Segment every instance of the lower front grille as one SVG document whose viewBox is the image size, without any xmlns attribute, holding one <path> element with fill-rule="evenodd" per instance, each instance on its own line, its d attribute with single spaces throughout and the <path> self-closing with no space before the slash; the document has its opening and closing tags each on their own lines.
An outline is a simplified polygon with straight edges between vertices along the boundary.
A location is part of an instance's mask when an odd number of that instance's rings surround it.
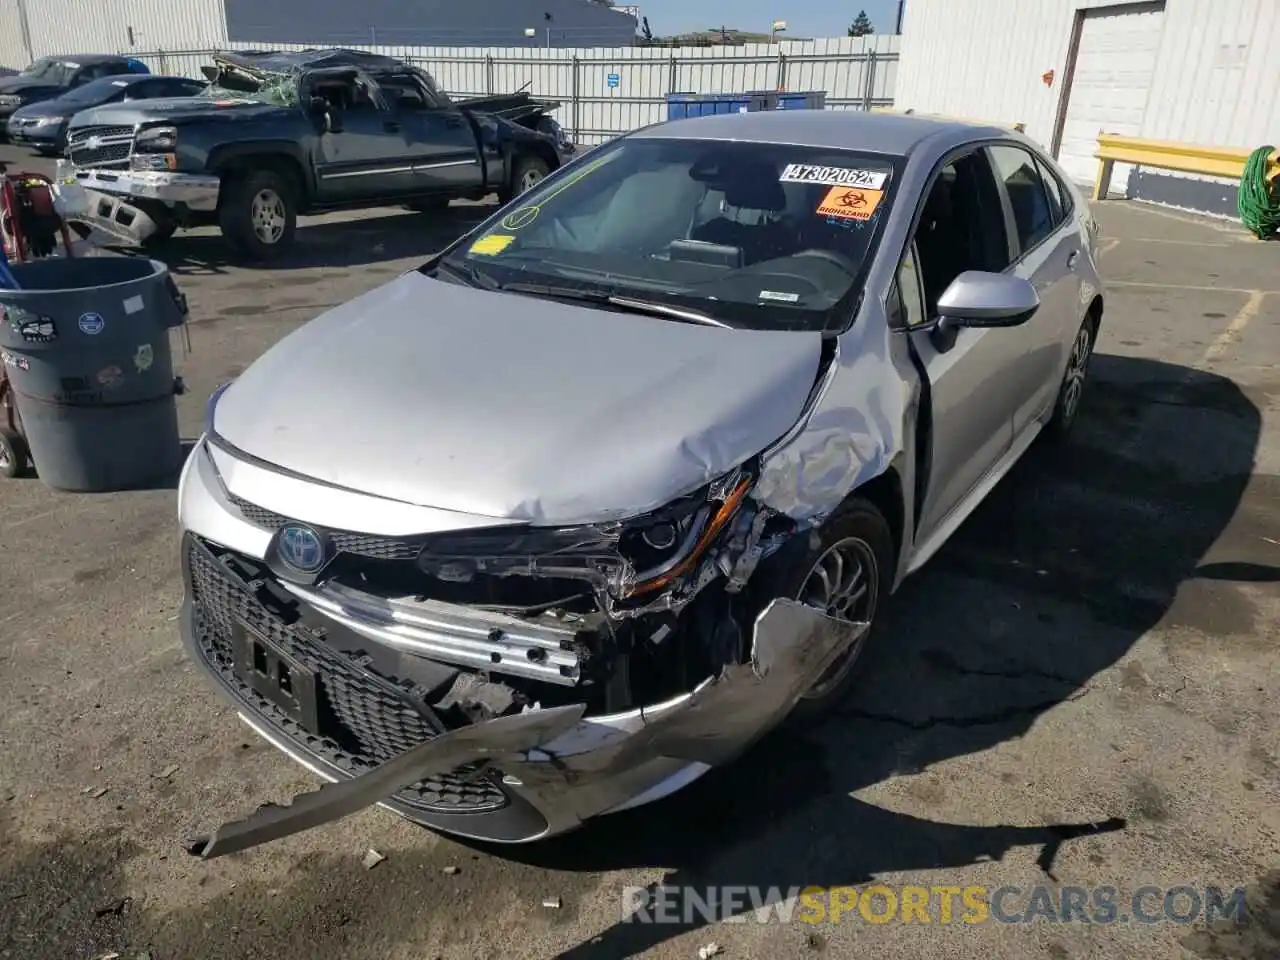
<svg viewBox="0 0 1280 960">
<path fill-rule="evenodd" d="M 200 655 L 237 697 L 304 751 L 321 757 L 354 777 L 435 736 L 422 715 L 402 695 L 393 683 L 311 636 L 307 630 L 285 625 L 230 575 L 204 547 L 193 541 L 188 548 L 194 639 Z M 286 713 L 241 681 L 234 668 L 233 625 L 238 618 L 263 634 L 316 674 L 321 699 L 321 736 L 313 735 L 293 721 Z M 477 813 L 500 809 L 509 802 L 491 773 L 473 766 L 424 780 L 397 794 L 395 800 L 408 807 L 434 813 Z"/>
</svg>

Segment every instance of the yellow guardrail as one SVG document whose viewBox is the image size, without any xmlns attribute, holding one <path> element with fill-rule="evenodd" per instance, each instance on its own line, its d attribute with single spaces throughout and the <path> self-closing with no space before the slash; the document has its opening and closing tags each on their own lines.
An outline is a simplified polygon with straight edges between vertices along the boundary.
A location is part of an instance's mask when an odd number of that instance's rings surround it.
<svg viewBox="0 0 1280 960">
<path fill-rule="evenodd" d="M 1246 149 L 1211 147 L 1176 142 L 1151 140 L 1105 133 L 1098 136 L 1098 149 L 1095 155 L 1099 162 L 1098 174 L 1094 185 L 1093 200 L 1101 200 L 1107 196 L 1114 168 L 1117 162 L 1208 176 L 1214 176 L 1240 180 L 1251 151 Z M 1274 182 L 1280 177 L 1280 149 L 1272 155 L 1268 171 L 1268 179 Z"/>
<path fill-rule="evenodd" d="M 874 107 L 871 112 L 884 113 L 896 113 L 902 115 L 910 115 L 924 118 L 950 121 L 983 126 L 992 126 L 1015 130 L 1020 133 L 1025 133 L 1025 123 L 1021 122 L 1014 123 L 990 121 L 932 113 L 923 113 L 910 109 L 902 111 L 886 107 Z"/>
</svg>

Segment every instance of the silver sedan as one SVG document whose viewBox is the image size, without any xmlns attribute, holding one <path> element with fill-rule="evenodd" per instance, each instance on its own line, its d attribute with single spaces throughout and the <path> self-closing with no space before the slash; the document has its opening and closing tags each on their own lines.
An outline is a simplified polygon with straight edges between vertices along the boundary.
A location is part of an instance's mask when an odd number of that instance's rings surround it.
<svg viewBox="0 0 1280 960">
<path fill-rule="evenodd" d="M 297 329 L 211 398 L 204 433 L 186 466 L 180 492 L 186 602 L 181 624 L 191 654 L 257 732 L 332 784 L 199 838 L 191 850 L 207 858 L 261 843 L 377 803 L 440 831 L 497 841 L 528 842 L 571 829 L 591 817 L 657 800 L 737 755 L 779 722 L 813 723 L 846 695 L 884 604 L 903 579 L 927 561 L 1038 437 L 1065 438 L 1076 418 L 1104 308 L 1093 221 L 1083 197 L 1038 145 L 1008 130 L 915 117 L 796 111 L 696 118 L 639 129 L 568 164 L 421 267 Z"/>
</svg>

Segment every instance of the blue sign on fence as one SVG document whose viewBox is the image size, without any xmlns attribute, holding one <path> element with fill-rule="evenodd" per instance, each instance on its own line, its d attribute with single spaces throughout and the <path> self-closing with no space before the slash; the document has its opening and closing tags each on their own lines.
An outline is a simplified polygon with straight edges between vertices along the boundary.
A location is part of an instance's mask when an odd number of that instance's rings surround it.
<svg viewBox="0 0 1280 960">
<path fill-rule="evenodd" d="M 620 75 L 615 73 L 607 75 L 607 87 L 615 89 L 620 86 Z"/>
</svg>

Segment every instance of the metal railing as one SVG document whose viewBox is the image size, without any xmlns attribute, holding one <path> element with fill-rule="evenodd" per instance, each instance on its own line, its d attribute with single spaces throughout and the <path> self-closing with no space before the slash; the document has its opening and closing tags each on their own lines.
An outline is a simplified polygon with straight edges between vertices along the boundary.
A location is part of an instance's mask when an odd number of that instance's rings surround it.
<svg viewBox="0 0 1280 960">
<path fill-rule="evenodd" d="M 1094 156 L 1100 161 L 1093 191 L 1093 200 L 1105 199 L 1108 195 L 1116 162 L 1205 176 L 1212 176 L 1240 180 L 1251 151 L 1246 149 L 1211 147 L 1178 142 L 1150 140 L 1116 134 L 1103 133 L 1097 137 L 1098 148 Z M 1280 181 L 1280 150 L 1272 155 L 1267 177 L 1273 182 Z"/>
<path fill-rule="evenodd" d="M 717 55 L 698 49 L 678 53 L 659 48 L 640 48 L 624 55 L 612 50 L 567 50 L 531 51 L 536 55 L 436 53 L 429 48 L 379 47 L 360 48 L 397 57 L 426 69 L 449 94 L 460 99 L 512 92 L 523 88 L 535 96 L 562 101 L 560 120 L 578 143 L 593 144 L 666 118 L 666 96 L 670 93 L 723 93 L 764 90 L 825 90 L 827 109 L 869 110 L 891 106 L 898 51 L 866 49 L 850 52 L 789 52 L 780 45 L 758 45 L 729 55 Z M 133 52 L 156 72 L 198 77 L 217 49 Z M 303 49 L 303 44 L 272 45 L 273 49 Z"/>
</svg>

